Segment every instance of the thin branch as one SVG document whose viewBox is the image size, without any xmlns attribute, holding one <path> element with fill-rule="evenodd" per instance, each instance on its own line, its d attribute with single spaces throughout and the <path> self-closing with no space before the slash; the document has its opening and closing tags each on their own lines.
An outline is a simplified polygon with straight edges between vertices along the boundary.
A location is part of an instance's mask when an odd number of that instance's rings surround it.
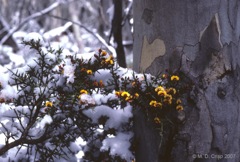
<svg viewBox="0 0 240 162">
<path fill-rule="evenodd" d="M 15 115 L 16 113 L 16 118 L 17 118 L 19 122 L 21 127 L 22 127 L 23 131 L 25 129 L 22 123 L 21 118 L 18 114 L 17 110 L 14 109 Z M 17 128 L 22 134 L 22 130 L 21 132 L 20 129 L 16 127 Z"/>
<path fill-rule="evenodd" d="M 46 140 L 50 137 L 47 136 L 47 131 L 45 130 L 44 134 L 40 137 L 36 139 L 30 139 L 30 140 L 24 137 L 25 138 L 21 138 L 10 143 L 5 145 L 4 146 L 0 148 L 0 156 L 4 154 L 10 149 L 19 145 L 28 144 L 32 144 L 32 145 L 44 142 Z"/>
<path fill-rule="evenodd" d="M 98 33 L 94 33 L 93 31 L 89 29 L 85 26 L 80 23 L 81 22 L 76 22 L 66 18 L 59 17 L 54 15 L 49 15 L 52 17 L 66 21 L 68 21 L 74 24 L 79 26 L 80 27 L 84 29 L 89 33 L 99 40 L 99 42 L 103 45 L 112 53 L 115 58 L 116 56 L 116 52 L 114 48 L 112 46 L 108 45 L 108 43 L 104 40 L 105 39 L 101 37 Z"/>
<path fill-rule="evenodd" d="M 29 16 L 22 21 L 18 26 L 14 27 L 11 29 L 10 30 L 7 35 L 4 36 L 0 42 L 0 46 L 7 41 L 8 38 L 12 36 L 12 34 L 18 30 L 25 24 L 29 21 L 33 19 L 36 19 L 50 12 L 56 8 L 62 3 L 58 1 L 54 3 L 48 7 L 36 13 Z"/>
</svg>

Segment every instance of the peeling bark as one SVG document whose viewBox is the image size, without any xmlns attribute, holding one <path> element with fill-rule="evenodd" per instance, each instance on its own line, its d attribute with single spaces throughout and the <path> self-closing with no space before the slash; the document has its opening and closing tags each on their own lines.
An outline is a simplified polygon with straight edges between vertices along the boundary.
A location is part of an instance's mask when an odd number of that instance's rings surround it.
<svg viewBox="0 0 240 162">
<path fill-rule="evenodd" d="M 238 0 L 227 1 L 211 0 L 194 1 L 164 0 L 148 0 L 150 1 L 139 0 L 138 2 L 134 1 L 134 19 L 135 23 L 134 30 L 134 70 L 138 71 L 142 70 L 155 75 L 167 69 L 173 72 L 181 71 L 195 83 L 190 93 L 193 103 L 188 103 L 185 107 L 187 121 L 178 127 L 178 131 L 172 140 L 172 147 L 167 154 L 168 158 L 164 158 L 159 153 L 153 161 L 190 162 L 214 162 L 218 161 L 227 162 L 240 162 L 240 115 L 239 111 L 240 105 L 240 39 L 240 4 Z M 159 52 L 157 56 L 154 53 L 154 58 L 148 67 L 145 66 L 146 58 L 142 52 L 150 47 L 143 46 L 146 37 L 150 45 L 156 40 L 161 39 L 165 45 L 165 50 Z M 145 129 L 151 132 L 143 135 L 151 141 L 139 141 L 140 143 L 156 141 L 151 135 L 155 132 L 150 130 L 142 123 L 135 123 L 136 129 Z M 154 149 L 145 145 L 145 150 Z M 149 52 L 149 58 L 153 57 L 151 52 Z M 140 120 L 146 120 L 136 115 Z M 137 158 L 140 162 L 145 160 Z M 137 154 L 145 154 L 141 152 Z M 227 155 L 231 155 L 227 159 Z"/>
</svg>

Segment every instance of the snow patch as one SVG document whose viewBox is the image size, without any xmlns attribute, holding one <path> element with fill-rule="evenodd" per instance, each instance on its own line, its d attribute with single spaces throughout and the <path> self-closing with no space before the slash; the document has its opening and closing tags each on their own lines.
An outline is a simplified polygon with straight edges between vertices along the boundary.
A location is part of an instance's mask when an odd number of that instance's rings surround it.
<svg viewBox="0 0 240 162">
<path fill-rule="evenodd" d="M 52 122 L 53 121 L 51 116 L 49 115 L 45 115 L 39 124 L 42 130 L 44 128 L 46 124 L 51 124 Z"/>
<path fill-rule="evenodd" d="M 129 149 L 131 145 L 129 141 L 133 137 L 133 133 L 119 133 L 114 137 L 110 137 L 103 140 L 103 146 L 101 147 L 101 151 L 108 151 L 110 148 L 110 155 L 115 156 L 119 156 L 123 159 L 127 159 L 125 160 L 130 161 L 132 160 L 134 156 L 133 155 L 129 150 Z"/>
<path fill-rule="evenodd" d="M 84 113 L 86 115 L 92 119 L 94 123 L 97 123 L 99 118 L 103 116 L 107 116 L 109 118 L 105 124 L 106 128 L 119 128 L 123 123 L 127 123 L 132 116 L 132 107 L 129 105 L 127 106 L 123 109 L 115 109 L 108 107 L 110 106 L 103 105 L 99 105 L 101 106 L 97 106 L 93 109 L 85 110 Z"/>
<path fill-rule="evenodd" d="M 40 40 L 40 43 L 43 44 L 44 44 L 43 38 L 40 34 L 35 32 L 30 32 L 32 33 L 29 33 L 24 37 L 24 41 L 31 41 L 32 40 L 36 41 Z"/>
</svg>

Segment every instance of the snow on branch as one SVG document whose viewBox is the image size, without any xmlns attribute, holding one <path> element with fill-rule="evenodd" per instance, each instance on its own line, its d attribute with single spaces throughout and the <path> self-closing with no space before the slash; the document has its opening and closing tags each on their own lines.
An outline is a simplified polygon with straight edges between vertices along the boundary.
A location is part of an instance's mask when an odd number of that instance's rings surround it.
<svg viewBox="0 0 240 162">
<path fill-rule="evenodd" d="M 20 23 L 19 22 L 18 26 L 16 26 L 9 30 L 8 34 L 4 36 L 0 42 L 0 45 L 4 44 L 11 35 L 18 30 L 25 24 L 31 20 L 34 19 L 36 19 L 50 12 L 59 6 L 62 2 L 58 1 L 54 2 L 53 4 L 46 8 L 38 12 L 31 15 L 26 18 Z"/>
</svg>

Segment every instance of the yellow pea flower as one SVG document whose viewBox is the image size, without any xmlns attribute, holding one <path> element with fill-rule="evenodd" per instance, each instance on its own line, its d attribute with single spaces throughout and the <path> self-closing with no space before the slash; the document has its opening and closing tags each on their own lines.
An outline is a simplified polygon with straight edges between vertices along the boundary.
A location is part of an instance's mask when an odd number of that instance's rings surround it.
<svg viewBox="0 0 240 162">
<path fill-rule="evenodd" d="M 161 103 L 154 100 L 152 100 L 149 104 L 150 106 L 162 108 L 162 104 Z"/>
<path fill-rule="evenodd" d="M 113 65 L 114 64 L 113 60 L 106 59 L 105 63 L 106 61 L 106 65 L 107 64 Z"/>
<path fill-rule="evenodd" d="M 181 104 L 183 102 L 179 99 L 177 99 L 176 104 Z"/>
<path fill-rule="evenodd" d="M 130 96 L 131 95 L 127 92 L 125 91 L 121 93 L 121 96 L 125 98 Z"/>
<path fill-rule="evenodd" d="M 90 75 L 94 74 L 93 73 L 92 70 L 87 70 L 87 74 Z"/>
<path fill-rule="evenodd" d="M 172 100 L 172 95 L 167 94 L 167 95 L 164 96 L 164 99 L 168 100 Z"/>
<path fill-rule="evenodd" d="M 137 98 L 135 99 L 139 98 L 139 94 L 137 93 L 135 93 L 134 96 L 134 98 Z"/>
<path fill-rule="evenodd" d="M 160 90 L 159 92 L 158 90 L 158 95 L 161 96 L 166 96 L 167 94 L 165 90 Z"/>
<path fill-rule="evenodd" d="M 115 91 L 115 95 L 119 97 L 121 96 L 121 91 Z"/>
<path fill-rule="evenodd" d="M 52 107 L 53 105 L 53 103 L 49 101 L 46 101 L 45 106 L 48 107 Z"/>
<path fill-rule="evenodd" d="M 150 106 L 154 106 L 155 108 L 155 104 L 158 102 L 154 100 L 151 100 L 149 104 Z"/>
<path fill-rule="evenodd" d="M 108 53 L 104 50 L 102 50 L 101 54 L 102 56 L 106 56 L 107 54 Z"/>
<path fill-rule="evenodd" d="M 162 108 L 162 104 L 159 102 L 158 101 L 155 105 L 155 107 Z"/>
<path fill-rule="evenodd" d="M 105 61 L 105 63 L 112 65 L 114 64 L 113 57 L 111 54 Z"/>
<path fill-rule="evenodd" d="M 160 124 L 161 122 L 160 118 L 156 117 L 155 116 L 154 121 L 156 124 Z"/>
<path fill-rule="evenodd" d="M 174 75 L 172 76 L 171 77 L 171 81 L 178 81 L 180 78 L 178 76 Z"/>
<path fill-rule="evenodd" d="M 170 105 L 172 104 L 172 100 L 164 99 L 163 102 Z"/>
<path fill-rule="evenodd" d="M 88 94 L 88 92 L 87 91 L 83 89 L 84 90 L 80 90 L 80 94 Z"/>
<path fill-rule="evenodd" d="M 176 94 L 176 92 L 177 92 L 175 88 L 169 88 L 168 90 L 167 88 L 167 93 Z"/>
<path fill-rule="evenodd" d="M 176 110 L 181 111 L 183 110 L 183 106 L 181 105 L 177 105 L 176 108 Z"/>
<path fill-rule="evenodd" d="M 164 91 L 166 90 L 161 86 L 159 86 L 155 88 L 155 92 Z"/>
<path fill-rule="evenodd" d="M 131 102 L 133 98 L 132 96 L 129 96 L 125 98 L 125 101 L 127 101 Z"/>
</svg>

